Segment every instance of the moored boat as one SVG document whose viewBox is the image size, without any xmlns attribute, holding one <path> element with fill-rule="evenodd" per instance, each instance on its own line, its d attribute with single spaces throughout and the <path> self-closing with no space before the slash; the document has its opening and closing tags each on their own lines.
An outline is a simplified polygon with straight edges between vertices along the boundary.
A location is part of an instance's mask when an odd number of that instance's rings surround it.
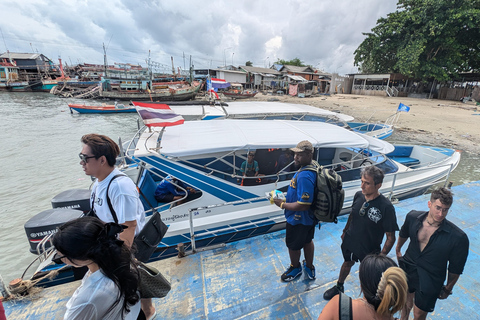
<svg viewBox="0 0 480 320">
<path fill-rule="evenodd" d="M 325 122 L 334 124 L 380 139 L 384 139 L 390 136 L 393 132 L 395 124 L 399 116 L 399 112 L 392 115 L 383 123 L 365 123 L 353 122 L 354 118 L 348 115 L 319 108 L 307 105 L 277 102 L 255 101 L 230 102 L 227 104 L 212 104 L 206 101 L 202 105 L 200 101 L 196 101 L 196 105 L 173 105 L 166 102 L 174 112 L 183 116 L 187 121 L 196 120 L 229 119 L 282 120 L 313 121 Z M 144 106 L 151 106 L 157 104 L 150 102 L 142 102 L 132 101 L 133 105 Z"/>
<path fill-rule="evenodd" d="M 307 121 L 267 120 L 226 120 L 220 121 L 188 121 L 181 125 L 170 127 L 151 127 L 140 131 L 127 148 L 126 153 L 132 163 L 125 171 L 135 182 L 145 196 L 142 200 L 148 213 L 152 212 L 151 205 L 161 212 L 162 219 L 170 228 L 151 259 L 155 260 L 178 254 L 177 247 L 182 246 L 187 250 L 195 250 L 200 247 L 229 242 L 270 232 L 284 228 L 285 222 L 283 211 L 268 201 L 265 195 L 275 188 L 285 192 L 295 171 L 290 162 L 281 169 L 278 159 L 301 140 L 310 140 L 315 148 L 314 159 L 324 166 L 334 168 L 342 176 L 345 193 L 345 200 L 343 212 L 347 212 L 352 203 L 354 194 L 360 190 L 360 172 L 363 166 L 374 165 L 384 170 L 386 174 L 381 191 L 388 196 L 392 195 L 400 199 L 416 195 L 447 176 L 457 166 L 461 155 L 452 149 L 417 146 L 394 146 L 386 142 L 330 124 Z M 157 184 L 169 175 L 195 188 L 200 196 L 182 204 L 157 202 L 153 196 Z M 255 151 L 255 159 L 259 164 L 261 176 L 251 178 L 242 176 L 239 169 L 249 151 Z M 73 276 L 65 274 L 61 281 L 73 280 Z M 59 267 L 48 265 L 42 270 L 51 270 Z"/>
<path fill-rule="evenodd" d="M 135 106 L 126 106 L 123 104 L 119 104 L 115 103 L 114 105 L 103 104 L 99 106 L 92 106 L 81 104 L 68 104 L 71 112 L 75 111 L 82 114 L 100 114 L 123 113 L 135 113 L 136 111 Z"/>
<path fill-rule="evenodd" d="M 220 92 L 228 98 L 235 99 L 240 99 L 253 98 L 258 93 L 255 91 L 251 92 L 253 91 L 244 90 L 242 84 L 236 83 L 230 83 L 231 86 L 228 90 Z"/>
<path fill-rule="evenodd" d="M 5 91 L 21 92 L 24 91 L 32 91 L 28 81 L 25 81 L 19 78 L 19 69 L 16 64 L 12 61 L 8 61 L 5 59 L 0 60 L 0 90 Z"/>
<path fill-rule="evenodd" d="M 151 100 L 160 101 L 165 100 L 169 101 L 188 100 L 194 98 L 202 86 L 202 81 L 192 81 L 191 84 L 185 81 L 181 81 L 160 83 L 152 83 L 151 81 L 139 80 L 104 79 L 104 83 L 99 91 L 99 97 L 112 99 L 127 100 Z"/>
</svg>

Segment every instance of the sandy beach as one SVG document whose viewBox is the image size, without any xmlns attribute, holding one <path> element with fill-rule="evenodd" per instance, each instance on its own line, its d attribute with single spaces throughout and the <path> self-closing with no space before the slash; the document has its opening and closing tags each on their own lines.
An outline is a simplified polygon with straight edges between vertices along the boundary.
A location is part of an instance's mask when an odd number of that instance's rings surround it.
<svg viewBox="0 0 480 320">
<path fill-rule="evenodd" d="M 422 99 L 398 97 L 384 97 L 343 94 L 302 98 L 287 96 L 272 96 L 259 93 L 251 100 L 266 100 L 277 99 L 283 102 L 305 104 L 350 115 L 358 122 L 383 122 L 396 112 L 400 102 L 410 107 L 410 111 L 401 113 L 395 128 L 395 138 L 412 138 L 423 143 L 452 148 L 476 153 L 480 152 L 480 111 L 480 106 L 476 106 L 472 101 L 465 103 L 458 101 L 430 99 Z"/>
</svg>

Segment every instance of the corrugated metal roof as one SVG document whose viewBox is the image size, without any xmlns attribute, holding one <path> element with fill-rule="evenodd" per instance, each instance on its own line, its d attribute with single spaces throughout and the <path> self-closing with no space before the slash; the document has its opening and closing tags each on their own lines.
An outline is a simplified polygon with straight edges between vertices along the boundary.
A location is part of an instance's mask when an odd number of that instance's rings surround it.
<svg viewBox="0 0 480 320">
<path fill-rule="evenodd" d="M 284 65 L 282 69 L 283 72 L 285 69 L 291 72 L 302 73 L 312 73 L 313 71 L 310 67 L 306 66 L 307 67 L 303 67 L 288 65 Z"/>
<path fill-rule="evenodd" d="M 241 66 L 239 67 L 249 72 L 254 73 L 270 74 L 277 75 L 281 75 L 282 73 L 270 68 L 266 68 L 247 66 Z"/>
<path fill-rule="evenodd" d="M 16 59 L 21 59 L 34 60 L 38 58 L 41 54 L 35 53 L 2 53 L 4 54 L 0 55 L 0 58 L 4 58 L 9 59 L 7 58 Z"/>
<path fill-rule="evenodd" d="M 304 82 L 307 82 L 307 80 L 301 76 L 293 75 L 288 75 L 286 76 L 293 80 Z"/>
</svg>

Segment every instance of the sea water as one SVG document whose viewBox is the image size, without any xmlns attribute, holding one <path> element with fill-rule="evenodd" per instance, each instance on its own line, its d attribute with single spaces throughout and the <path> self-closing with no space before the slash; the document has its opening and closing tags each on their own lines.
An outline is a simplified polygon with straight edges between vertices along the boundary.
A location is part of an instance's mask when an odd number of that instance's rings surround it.
<svg viewBox="0 0 480 320">
<path fill-rule="evenodd" d="M 29 244 L 23 227 L 25 222 L 37 213 L 51 208 L 51 199 L 60 192 L 69 189 L 90 187 L 91 179 L 83 173 L 78 155 L 82 148 L 80 140 L 83 134 L 96 133 L 107 135 L 117 142 L 119 137 L 124 141 L 131 139 L 137 130 L 137 113 L 129 113 L 103 115 L 95 114 L 87 115 L 69 112 L 68 103 L 82 103 L 98 105 L 103 101 L 65 99 L 46 93 L 14 93 L 0 92 L 0 99 L 0 244 L 0 274 L 7 283 L 12 279 L 20 277 L 25 269 L 36 256 L 29 252 Z"/>
<path fill-rule="evenodd" d="M 136 113 L 113 114 L 107 115 L 70 113 L 67 103 L 82 103 L 98 105 L 103 101 L 63 99 L 47 93 L 16 93 L 0 92 L 0 240 L 0 273 L 6 282 L 21 276 L 25 269 L 36 256 L 29 252 L 29 245 L 24 228 L 24 223 L 37 213 L 51 208 L 51 199 L 64 190 L 78 188 L 89 188 L 92 180 L 85 175 L 79 162 L 78 154 L 82 147 L 80 140 L 81 136 L 88 133 L 98 133 L 107 135 L 117 142 L 119 137 L 124 141 L 131 139 L 138 129 L 138 117 Z M 460 163 L 449 179 L 456 185 L 480 180 L 480 170 L 477 165 L 479 156 L 464 152 Z M 395 133 L 389 140 L 396 141 Z"/>
</svg>

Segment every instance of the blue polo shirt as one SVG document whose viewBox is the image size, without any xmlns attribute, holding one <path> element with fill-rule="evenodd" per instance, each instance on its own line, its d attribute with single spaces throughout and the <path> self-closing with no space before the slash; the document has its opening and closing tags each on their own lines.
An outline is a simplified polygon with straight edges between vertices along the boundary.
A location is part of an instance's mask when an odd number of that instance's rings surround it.
<svg viewBox="0 0 480 320">
<path fill-rule="evenodd" d="M 287 191 L 286 200 L 287 203 L 296 202 L 301 204 L 312 205 L 314 198 L 314 193 L 316 182 L 316 173 L 308 170 L 304 170 L 296 173 L 290 182 L 290 185 Z M 285 210 L 285 217 L 288 224 L 295 225 L 299 224 L 308 225 L 315 225 L 317 222 L 314 217 L 312 210 L 310 209 L 303 211 L 297 211 Z"/>
</svg>

